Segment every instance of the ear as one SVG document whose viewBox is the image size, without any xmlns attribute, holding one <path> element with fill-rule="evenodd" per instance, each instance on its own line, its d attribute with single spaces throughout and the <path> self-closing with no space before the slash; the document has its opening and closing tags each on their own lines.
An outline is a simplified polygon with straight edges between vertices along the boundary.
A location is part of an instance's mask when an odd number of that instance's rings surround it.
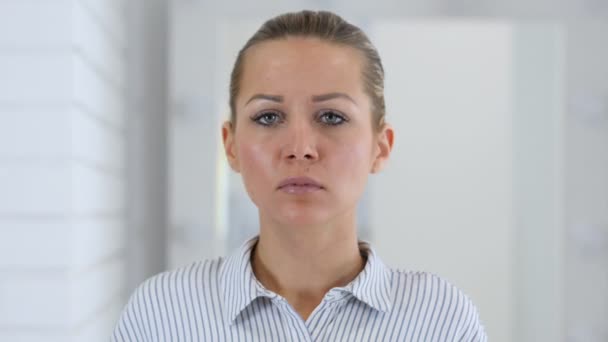
<svg viewBox="0 0 608 342">
<path fill-rule="evenodd" d="M 232 169 L 236 172 L 240 172 L 240 169 L 238 161 L 238 157 L 235 151 L 234 130 L 231 121 L 226 121 L 222 127 L 222 138 L 226 157 L 229 164 Z"/>
<path fill-rule="evenodd" d="M 394 137 L 394 132 L 393 128 L 389 125 L 385 123 L 379 133 L 377 133 L 375 144 L 375 153 L 374 158 L 371 169 L 370 173 L 377 173 L 381 171 L 385 166 L 388 161 L 391 152 L 393 147 Z"/>
</svg>

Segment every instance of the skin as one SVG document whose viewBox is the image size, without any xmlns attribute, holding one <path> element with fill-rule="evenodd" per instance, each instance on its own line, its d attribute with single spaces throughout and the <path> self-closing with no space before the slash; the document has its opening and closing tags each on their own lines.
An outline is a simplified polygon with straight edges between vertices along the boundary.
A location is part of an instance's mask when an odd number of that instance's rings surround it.
<svg viewBox="0 0 608 342">
<path fill-rule="evenodd" d="M 364 190 L 369 174 L 380 171 L 388 160 L 393 144 L 393 129 L 386 124 L 378 129 L 372 125 L 371 100 L 365 93 L 361 75 L 363 58 L 358 51 L 352 48 L 311 38 L 292 37 L 258 44 L 246 52 L 240 93 L 236 100 L 236 123 L 227 122 L 221 127 L 226 156 L 232 169 L 241 174 L 248 194 L 259 209 L 260 238 L 252 257 L 252 264 L 255 275 L 266 288 L 284 297 L 305 321 L 332 287 L 348 285 L 363 268 L 365 263 L 358 250 L 356 230 L 356 206 Z M 320 190 L 304 194 L 291 194 L 277 188 L 286 177 L 310 177 L 323 186 Z"/>
</svg>

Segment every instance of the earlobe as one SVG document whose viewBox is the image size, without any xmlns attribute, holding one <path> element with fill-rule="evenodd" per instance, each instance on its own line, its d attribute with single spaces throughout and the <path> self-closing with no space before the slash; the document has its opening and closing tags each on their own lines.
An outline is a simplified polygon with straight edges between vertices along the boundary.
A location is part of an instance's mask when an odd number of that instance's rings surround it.
<svg viewBox="0 0 608 342">
<path fill-rule="evenodd" d="M 385 123 L 378 135 L 375 158 L 372 164 L 371 173 L 377 173 L 381 171 L 385 166 L 390 156 L 393 147 L 394 139 L 394 131 L 392 127 Z"/>
<path fill-rule="evenodd" d="M 228 162 L 231 168 L 236 172 L 240 172 L 240 169 L 237 155 L 235 151 L 234 140 L 234 130 L 231 121 L 226 121 L 222 127 L 222 137 L 224 148 L 225 154 Z"/>
</svg>

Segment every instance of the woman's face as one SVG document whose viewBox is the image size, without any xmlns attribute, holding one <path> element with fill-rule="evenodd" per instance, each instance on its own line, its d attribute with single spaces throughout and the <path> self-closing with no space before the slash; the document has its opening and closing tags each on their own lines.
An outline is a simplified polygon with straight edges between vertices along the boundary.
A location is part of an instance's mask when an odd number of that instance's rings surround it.
<svg viewBox="0 0 608 342">
<path fill-rule="evenodd" d="M 262 219 L 288 225 L 309 225 L 330 223 L 354 215 L 357 202 L 363 192 L 369 173 L 378 171 L 388 157 L 392 144 L 392 129 L 387 126 L 378 132 L 372 125 L 371 100 L 365 93 L 361 77 L 363 59 L 357 50 L 311 38 L 289 38 L 261 43 L 250 48 L 246 54 L 236 106 L 236 127 L 232 130 L 229 122 L 223 126 L 223 135 L 226 152 L 231 167 L 242 175 L 248 194 L 259 209 Z"/>
</svg>

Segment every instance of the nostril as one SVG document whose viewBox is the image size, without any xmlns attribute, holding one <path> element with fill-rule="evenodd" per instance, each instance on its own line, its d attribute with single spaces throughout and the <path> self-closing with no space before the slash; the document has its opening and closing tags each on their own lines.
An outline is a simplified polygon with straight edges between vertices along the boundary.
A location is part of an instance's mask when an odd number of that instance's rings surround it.
<svg viewBox="0 0 608 342">
<path fill-rule="evenodd" d="M 298 154 L 295 154 L 291 153 L 293 154 L 288 154 L 286 157 L 286 159 L 291 160 L 315 160 L 316 158 L 314 154 L 308 153 L 302 155 Z"/>
</svg>

